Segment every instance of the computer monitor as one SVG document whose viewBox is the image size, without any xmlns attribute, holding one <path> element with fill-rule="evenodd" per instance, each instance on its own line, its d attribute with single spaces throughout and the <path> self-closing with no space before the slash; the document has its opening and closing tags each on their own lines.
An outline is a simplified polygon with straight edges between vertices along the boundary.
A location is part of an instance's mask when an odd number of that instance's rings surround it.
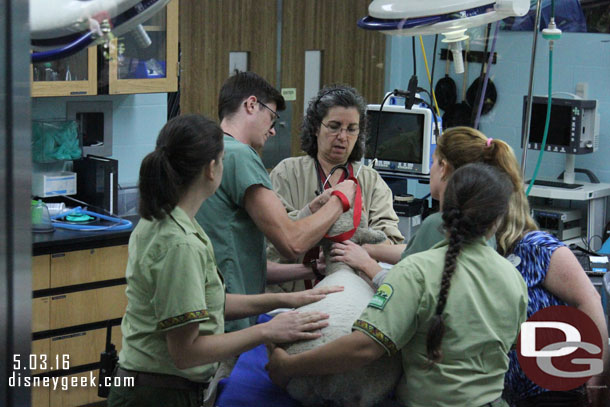
<svg viewBox="0 0 610 407">
<path fill-rule="evenodd" d="M 369 136 L 367 140 L 365 158 L 370 159 L 377 159 L 375 168 L 382 171 L 398 173 L 426 175 L 430 174 L 431 158 L 437 143 L 432 136 L 433 118 L 431 110 L 427 108 L 413 107 L 407 110 L 404 106 L 392 105 L 385 105 L 380 113 L 380 105 L 367 105 L 367 112 L 369 127 Z"/>
<path fill-rule="evenodd" d="M 599 117 L 596 113 L 596 100 L 566 99 L 553 97 L 551 103 L 551 115 L 545 151 L 569 154 L 585 154 L 594 152 L 598 149 L 599 141 L 598 127 L 599 123 Z M 527 147 L 531 149 L 540 150 L 544 132 L 547 110 L 547 97 L 533 96 L 532 103 L 529 138 Z M 527 95 L 523 105 L 523 119 L 525 121 L 527 105 Z"/>
</svg>

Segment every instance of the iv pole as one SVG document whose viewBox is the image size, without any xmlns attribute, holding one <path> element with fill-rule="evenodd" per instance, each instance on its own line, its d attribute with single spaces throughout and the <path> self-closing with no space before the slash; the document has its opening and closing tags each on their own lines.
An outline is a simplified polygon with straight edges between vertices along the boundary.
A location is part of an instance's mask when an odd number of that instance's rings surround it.
<svg viewBox="0 0 610 407">
<path fill-rule="evenodd" d="M 522 130 L 523 139 L 521 144 L 523 147 L 521 162 L 522 177 L 525 177 L 527 151 L 527 142 L 529 139 L 529 132 L 531 119 L 532 99 L 533 80 L 534 74 L 537 39 L 539 30 L 541 6 L 541 0 L 537 0 L 537 4 L 535 20 L 535 25 L 533 33 L 533 41 L 531 57 L 527 100 L 526 115 L 523 125 Z"/>
</svg>

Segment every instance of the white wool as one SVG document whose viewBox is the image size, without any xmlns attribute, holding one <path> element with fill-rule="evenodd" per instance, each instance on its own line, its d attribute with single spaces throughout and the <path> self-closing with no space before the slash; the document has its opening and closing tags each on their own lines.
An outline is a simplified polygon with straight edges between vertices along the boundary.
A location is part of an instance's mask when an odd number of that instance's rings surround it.
<svg viewBox="0 0 610 407">
<path fill-rule="evenodd" d="M 333 405 L 366 407 L 372 406 L 385 398 L 395 386 L 402 372 L 401 360 L 398 354 L 390 357 L 385 356 L 362 368 L 337 375 L 293 378 L 288 385 L 287 390 L 291 396 L 306 406 L 319 406 L 330 401 Z M 347 265 L 338 269 L 323 279 L 317 286 L 328 286 L 337 285 L 345 287 L 343 292 L 330 294 L 321 301 L 301 307 L 298 311 L 323 311 L 330 315 L 328 326 L 322 330 L 322 337 L 314 340 L 298 342 L 290 345 L 285 349 L 291 354 L 297 354 L 317 347 L 350 333 L 353 324 L 365 309 L 374 293 L 373 289 Z"/>
</svg>

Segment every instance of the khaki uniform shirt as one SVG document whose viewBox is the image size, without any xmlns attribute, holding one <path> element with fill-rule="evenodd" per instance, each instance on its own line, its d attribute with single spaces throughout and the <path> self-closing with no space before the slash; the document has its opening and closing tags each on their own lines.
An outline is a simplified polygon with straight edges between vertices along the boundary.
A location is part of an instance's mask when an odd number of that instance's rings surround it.
<svg viewBox="0 0 610 407">
<path fill-rule="evenodd" d="M 274 190 L 280 198 L 290 216 L 295 219 L 300 216 L 299 211 L 305 207 L 316 197 L 315 192 L 319 188 L 318 181 L 318 174 L 314 159 L 309 156 L 303 156 L 289 158 L 282 161 L 274 168 L 270 175 Z M 368 220 L 368 227 L 383 231 L 392 243 L 401 243 L 404 239 L 398 228 L 398 217 L 393 208 L 393 201 L 392 192 L 378 172 L 371 168 L 364 166 L 357 176 L 362 192 L 363 214 Z M 268 242 L 267 255 L 267 260 L 283 263 L 290 262 L 282 257 L 272 244 Z M 355 163 L 354 168 L 354 174 L 358 172 L 359 164 Z M 305 213 L 309 212 L 306 207 Z"/>
<path fill-rule="evenodd" d="M 521 322 L 525 322 L 528 298 L 526 285 L 515 267 L 486 244 L 482 238 L 464 246 L 458 258 L 458 264 L 452 279 L 443 315 L 445 322 L 445 334 L 441 344 L 443 356 L 441 361 L 429 367 L 426 349 L 427 334 L 436 309 L 447 246 L 447 241 L 440 242 L 430 250 L 409 256 L 393 268 L 361 316 L 354 325 L 354 329 L 362 331 L 376 341 L 390 354 L 401 351 L 404 373 L 396 391 L 401 402 L 410 407 L 480 406 L 501 397 L 504 383 L 504 375 L 508 368 L 508 352 L 516 341 Z"/>
<path fill-rule="evenodd" d="M 207 382 L 218 368 L 216 363 L 180 370 L 176 368 L 169 354 L 166 339 L 166 331 L 194 322 L 199 322 L 199 335 L 211 335 L 224 333 L 224 319 L 225 291 L 221 275 L 217 269 L 213 251 L 209 238 L 196 222 L 192 222 L 182 208 L 176 207 L 166 219 L 149 221 L 141 219 L 132 233 L 129 242 L 129 257 L 126 271 L 128 303 L 121 327 L 123 337 L 119 363 L 123 369 L 145 372 L 176 375 L 198 382 Z"/>
</svg>

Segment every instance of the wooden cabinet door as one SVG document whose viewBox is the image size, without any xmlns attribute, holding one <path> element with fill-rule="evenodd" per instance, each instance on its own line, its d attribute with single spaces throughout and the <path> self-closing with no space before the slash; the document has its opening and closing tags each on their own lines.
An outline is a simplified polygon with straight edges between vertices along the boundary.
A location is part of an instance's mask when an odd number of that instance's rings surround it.
<svg viewBox="0 0 610 407">
<path fill-rule="evenodd" d="M 38 387 L 32 387 L 31 394 L 31 407 L 50 407 L 50 388 L 48 387 L 36 386 Z"/>
<path fill-rule="evenodd" d="M 32 301 L 32 332 L 37 332 L 44 331 L 50 329 L 50 297 L 42 297 L 38 298 L 34 298 Z"/>
<path fill-rule="evenodd" d="M 58 295 L 51 297 L 50 306 L 50 329 L 55 329 L 101 321 L 105 321 L 110 319 L 121 318 L 124 314 L 127 303 L 127 298 L 125 294 L 126 285 L 113 286 Z"/>
<path fill-rule="evenodd" d="M 41 386 L 33 386 L 31 393 L 31 403 L 32 407 L 49 407 L 50 388 Z M 32 341 L 31 352 L 32 355 L 36 355 L 37 360 L 41 360 L 41 355 L 47 356 L 47 370 L 49 365 L 48 365 L 50 349 L 50 339 L 42 339 L 40 340 Z M 38 369 L 30 371 L 32 375 L 40 373 L 43 373 L 48 370 L 43 371 L 43 370 Z"/>
<path fill-rule="evenodd" d="M 31 97 L 74 96 L 89 95 L 97 95 L 97 47 L 92 46 L 79 52 L 72 56 L 51 62 L 33 64 L 30 69 Z"/>
<path fill-rule="evenodd" d="M 163 11 L 158 13 L 148 20 L 141 24 L 151 40 L 152 44 L 145 48 L 140 47 L 130 33 L 112 41 L 110 52 L 111 57 L 108 63 L 108 94 L 115 94 L 176 92 L 178 85 L 178 14 L 179 0 L 171 0 Z"/>
<path fill-rule="evenodd" d="M 57 358 L 61 361 L 65 359 L 69 361 L 70 368 L 93 363 L 100 362 L 100 353 L 105 352 L 106 334 L 106 328 L 91 330 L 50 338 L 49 351 L 49 358 L 54 364 Z M 112 326 L 111 341 L 115 345 L 117 352 L 120 351 L 122 338 L 120 326 Z"/>
<path fill-rule="evenodd" d="M 37 365 L 38 369 L 32 370 L 31 373 L 33 375 L 35 374 L 48 372 L 50 369 L 49 365 L 50 349 L 50 339 L 46 338 L 48 339 L 43 339 L 32 341 L 31 350 L 31 355 L 36 355 L 38 361 L 42 360 L 42 355 L 46 356 L 46 370 L 40 369 L 41 365 L 39 364 Z"/>
<path fill-rule="evenodd" d="M 42 255 L 32 257 L 32 289 L 35 290 L 47 289 L 50 285 L 50 255 Z M 49 311 L 49 297 L 40 297 L 32 300 L 32 332 L 37 332 L 49 329 Z"/>
<path fill-rule="evenodd" d="M 32 259 L 32 290 L 46 289 L 50 287 L 50 255 L 41 255 L 39 256 L 34 256 Z"/>
<path fill-rule="evenodd" d="M 68 376 L 65 376 L 68 384 L 67 390 L 60 389 L 50 392 L 50 407 L 73 407 L 85 405 L 103 400 L 96 395 L 98 390 L 96 386 L 90 386 L 91 383 L 90 378 L 92 374 L 95 379 L 95 384 L 98 385 L 98 371 L 94 370 Z"/>
<path fill-rule="evenodd" d="M 125 270 L 127 262 L 127 245 L 109 247 L 61 253 L 56 253 L 51 256 L 51 269 L 50 286 L 53 288 L 121 278 L 125 276 Z"/>
</svg>

